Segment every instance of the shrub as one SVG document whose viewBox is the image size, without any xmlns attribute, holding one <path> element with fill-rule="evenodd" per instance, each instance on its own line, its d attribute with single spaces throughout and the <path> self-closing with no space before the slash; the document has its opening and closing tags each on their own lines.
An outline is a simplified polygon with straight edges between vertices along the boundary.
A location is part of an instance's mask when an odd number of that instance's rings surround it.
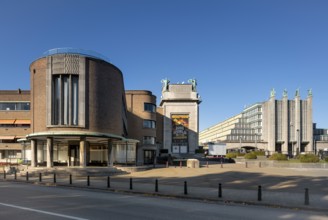
<svg viewBox="0 0 328 220">
<path fill-rule="evenodd" d="M 298 159 L 301 161 L 299 162 L 308 163 L 316 163 L 320 161 L 319 157 L 313 154 L 302 154 L 298 156 Z"/>
<path fill-rule="evenodd" d="M 257 156 L 265 156 L 265 151 L 254 151 L 251 153 L 253 153 Z"/>
<path fill-rule="evenodd" d="M 328 157 L 327 157 L 323 160 L 326 162 L 328 162 Z"/>
<path fill-rule="evenodd" d="M 226 158 L 236 158 L 237 157 L 237 153 L 235 152 L 231 152 L 226 154 Z"/>
<path fill-rule="evenodd" d="M 250 152 L 250 153 L 245 154 L 244 158 L 247 159 L 257 159 L 257 157 L 255 153 L 254 152 Z"/>
<path fill-rule="evenodd" d="M 245 156 L 245 153 L 239 152 L 238 151 L 237 156 Z"/>
<path fill-rule="evenodd" d="M 269 158 L 269 160 L 275 160 L 280 161 L 287 160 L 287 156 L 283 154 L 279 153 L 276 153 L 272 154 Z"/>
</svg>

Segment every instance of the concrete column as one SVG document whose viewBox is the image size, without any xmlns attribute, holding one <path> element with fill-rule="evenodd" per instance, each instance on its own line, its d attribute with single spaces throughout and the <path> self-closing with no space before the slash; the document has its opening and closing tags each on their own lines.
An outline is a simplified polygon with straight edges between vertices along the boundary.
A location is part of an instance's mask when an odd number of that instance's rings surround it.
<svg viewBox="0 0 328 220">
<path fill-rule="evenodd" d="M 276 139 L 276 113 L 275 115 L 276 109 L 276 104 L 275 97 L 273 94 L 270 98 L 268 105 L 268 144 L 268 149 L 271 155 L 274 151 L 275 153 Z"/>
<path fill-rule="evenodd" d="M 86 141 L 86 137 L 81 137 L 80 140 L 80 146 L 79 144 L 80 148 L 79 151 L 80 167 L 86 167 L 86 144 L 87 146 Z"/>
<path fill-rule="evenodd" d="M 310 152 L 315 153 L 313 137 L 313 124 L 312 101 L 312 92 L 309 91 L 307 99 L 307 122 L 306 127 L 307 131 L 306 132 L 307 136 L 306 138 L 309 143 L 306 148 L 305 150 Z"/>
<path fill-rule="evenodd" d="M 301 106 L 300 100 L 299 91 L 297 90 L 294 100 L 295 104 L 295 114 L 294 112 L 295 118 L 295 137 L 296 143 L 294 147 L 296 152 L 300 152 L 301 143 L 302 137 L 301 139 L 302 134 L 301 123 Z"/>
<path fill-rule="evenodd" d="M 282 147 L 282 151 L 285 155 L 286 154 L 288 153 L 289 135 L 289 127 L 288 110 L 288 97 L 286 96 L 284 96 L 282 100 L 282 138 L 283 142 Z"/>
<path fill-rule="evenodd" d="M 53 167 L 53 138 L 51 137 L 47 137 L 47 167 L 49 168 Z"/>
<path fill-rule="evenodd" d="M 36 167 L 37 163 L 37 140 L 32 139 L 31 142 L 31 167 Z"/>
<path fill-rule="evenodd" d="M 108 167 L 113 167 L 113 153 L 112 149 L 113 147 L 113 143 L 112 139 L 108 139 Z"/>
</svg>

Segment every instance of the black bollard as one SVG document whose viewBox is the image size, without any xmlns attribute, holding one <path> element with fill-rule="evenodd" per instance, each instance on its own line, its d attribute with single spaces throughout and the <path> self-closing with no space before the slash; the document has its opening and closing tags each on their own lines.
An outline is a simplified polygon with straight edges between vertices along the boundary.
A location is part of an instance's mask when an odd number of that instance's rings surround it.
<svg viewBox="0 0 328 220">
<path fill-rule="evenodd" d="M 4 179 L 6 179 L 6 171 L 4 171 Z"/>
<path fill-rule="evenodd" d="M 184 181 L 184 194 L 187 195 L 188 194 L 187 187 L 187 181 Z"/>
<path fill-rule="evenodd" d="M 218 197 L 221 198 L 222 198 L 222 186 L 220 182 L 219 184 L 218 193 Z"/>
<path fill-rule="evenodd" d="M 155 182 L 155 192 L 158 192 L 158 179 L 156 179 Z"/>
<path fill-rule="evenodd" d="M 134 189 L 133 188 L 132 178 L 130 178 L 130 190 Z"/>
<path fill-rule="evenodd" d="M 107 179 L 107 188 L 110 188 L 110 176 L 108 176 Z"/>
<path fill-rule="evenodd" d="M 69 184 L 72 185 L 72 174 L 70 174 L 69 179 Z"/>
<path fill-rule="evenodd" d="M 30 173 L 26 172 L 26 181 L 29 181 L 29 174 Z"/>
<path fill-rule="evenodd" d="M 258 187 L 258 201 L 262 201 L 262 189 L 260 184 Z"/>
<path fill-rule="evenodd" d="M 15 169 L 14 173 L 14 177 L 16 181 L 17 179 L 17 171 Z"/>
<path fill-rule="evenodd" d="M 39 182 L 42 182 L 42 175 L 43 174 L 39 173 Z"/>
<path fill-rule="evenodd" d="M 88 174 L 87 179 L 87 186 L 90 186 L 90 176 Z"/>
<path fill-rule="evenodd" d="M 305 188 L 305 203 L 303 204 L 308 205 L 309 205 L 309 192 L 308 188 Z"/>
<path fill-rule="evenodd" d="M 56 183 L 56 173 L 54 173 L 53 180 L 54 183 Z"/>
</svg>

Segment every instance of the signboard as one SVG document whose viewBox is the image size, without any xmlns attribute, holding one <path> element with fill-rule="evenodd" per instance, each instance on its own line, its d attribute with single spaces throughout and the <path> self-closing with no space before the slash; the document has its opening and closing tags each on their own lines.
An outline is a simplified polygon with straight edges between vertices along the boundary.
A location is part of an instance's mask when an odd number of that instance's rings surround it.
<svg viewBox="0 0 328 220">
<path fill-rule="evenodd" d="M 173 146 L 172 149 L 173 147 L 172 152 L 175 153 L 179 153 L 179 146 Z"/>
<path fill-rule="evenodd" d="M 216 143 L 214 144 L 209 144 L 208 147 L 208 155 L 219 155 L 223 156 L 226 155 L 226 144 L 224 143 Z"/>
<path fill-rule="evenodd" d="M 172 126 L 172 141 L 173 151 L 178 151 L 181 153 L 187 153 L 188 145 L 188 135 L 189 119 L 189 115 L 187 114 L 173 114 L 172 116 L 171 114 Z M 175 148 L 179 147 L 178 148 L 178 149 Z"/>
</svg>

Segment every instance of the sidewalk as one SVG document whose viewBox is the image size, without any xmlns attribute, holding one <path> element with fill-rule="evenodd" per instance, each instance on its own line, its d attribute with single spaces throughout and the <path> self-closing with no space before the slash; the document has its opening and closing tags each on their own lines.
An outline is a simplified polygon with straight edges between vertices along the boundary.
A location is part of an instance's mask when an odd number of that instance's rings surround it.
<svg viewBox="0 0 328 220">
<path fill-rule="evenodd" d="M 176 183 L 170 185 L 161 183 L 161 180 L 158 180 L 158 192 L 155 191 L 155 179 L 147 183 L 143 180 L 137 179 L 132 179 L 132 191 L 130 188 L 130 179 L 120 180 L 113 178 L 110 179 L 110 188 L 107 188 L 107 179 L 95 179 L 91 178 L 89 187 L 87 185 L 87 180 L 83 179 L 75 180 L 73 185 L 76 187 L 85 187 L 132 193 L 138 193 L 148 195 L 193 199 L 217 202 L 251 204 L 273 206 L 277 206 L 289 208 L 307 209 L 328 212 L 328 195 L 313 194 L 309 190 L 309 200 L 308 198 L 309 205 L 305 205 L 305 190 L 297 192 L 275 192 L 269 191 L 264 188 L 261 191 L 261 201 L 258 201 L 259 192 L 258 188 L 253 190 L 245 189 L 230 189 L 221 185 L 221 197 L 219 197 L 219 186 L 215 187 L 202 187 L 188 186 L 188 180 L 187 183 L 187 194 L 185 194 L 185 190 L 184 181 L 176 181 Z M 67 182 L 61 182 L 60 184 L 67 185 Z"/>
<path fill-rule="evenodd" d="M 39 177 L 30 177 L 28 182 L 45 185 L 52 185 L 70 187 L 75 187 L 101 190 L 143 194 L 149 196 L 163 196 L 173 198 L 179 198 L 203 200 L 212 202 L 216 202 L 262 205 L 280 207 L 313 210 L 320 211 L 328 213 L 328 170 L 302 170 L 274 168 L 258 168 L 252 167 L 244 169 L 236 165 L 224 168 L 214 165 L 207 168 L 201 168 L 197 169 L 173 167 L 167 168 L 161 168 L 140 172 L 110 177 L 110 187 L 108 187 L 107 177 L 89 177 L 89 187 L 87 177 L 73 177 L 71 185 L 68 176 L 57 176 L 55 184 L 52 175 L 42 176 L 42 182 L 39 182 Z M 6 181 L 14 181 L 13 176 L 7 176 Z M 155 184 L 156 178 L 158 181 L 158 192 L 155 191 Z M 26 182 L 25 178 L 19 177 L 18 182 Z M 221 197 L 219 197 L 219 183 L 221 183 Z M 259 185 L 261 185 L 261 190 L 259 195 Z M 308 194 L 306 194 L 305 188 L 308 188 Z M 132 190 L 130 183 L 132 178 Z M 185 180 L 187 186 L 185 189 Z"/>
</svg>

